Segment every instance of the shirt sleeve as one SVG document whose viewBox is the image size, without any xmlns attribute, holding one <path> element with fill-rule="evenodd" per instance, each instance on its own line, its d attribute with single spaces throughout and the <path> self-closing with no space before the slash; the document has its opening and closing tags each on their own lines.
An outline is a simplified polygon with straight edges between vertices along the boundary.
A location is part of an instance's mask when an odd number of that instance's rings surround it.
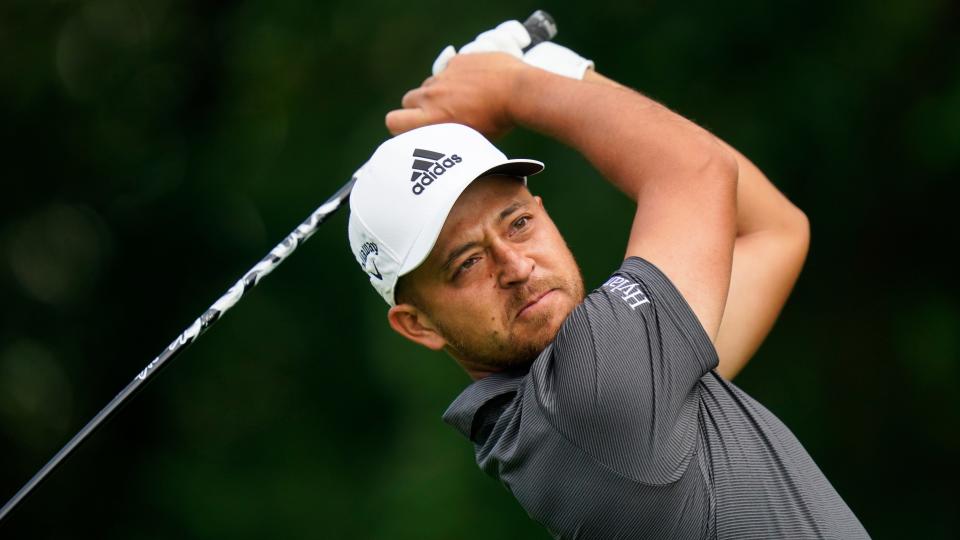
<svg viewBox="0 0 960 540">
<path fill-rule="evenodd" d="M 605 283 L 591 293 L 571 313 L 563 324 L 549 351 L 531 367 L 531 376 L 539 405 L 553 426 L 573 444 L 618 474 L 644 483 L 662 484 L 674 481 L 682 475 L 691 458 L 696 444 L 699 380 L 719 363 L 716 350 L 695 314 L 670 280 L 653 264 L 639 257 L 629 257 Z"/>
</svg>

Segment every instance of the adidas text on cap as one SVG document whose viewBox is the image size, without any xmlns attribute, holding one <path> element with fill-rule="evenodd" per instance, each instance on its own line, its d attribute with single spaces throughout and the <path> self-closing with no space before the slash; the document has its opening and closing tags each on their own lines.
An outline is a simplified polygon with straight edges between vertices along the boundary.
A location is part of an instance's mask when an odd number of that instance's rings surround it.
<svg viewBox="0 0 960 540">
<path fill-rule="evenodd" d="M 395 305 L 394 291 L 398 278 L 412 271 L 424 261 L 432 250 L 448 214 L 464 189 L 475 179 L 488 174 L 502 174 L 526 178 L 543 170 L 543 162 L 525 159 L 509 159 L 480 133 L 464 125 L 447 123 L 425 126 L 400 134 L 382 143 L 356 174 L 356 181 L 351 191 L 348 233 L 351 248 L 362 269 L 368 274 L 371 284 L 390 306 Z"/>
</svg>

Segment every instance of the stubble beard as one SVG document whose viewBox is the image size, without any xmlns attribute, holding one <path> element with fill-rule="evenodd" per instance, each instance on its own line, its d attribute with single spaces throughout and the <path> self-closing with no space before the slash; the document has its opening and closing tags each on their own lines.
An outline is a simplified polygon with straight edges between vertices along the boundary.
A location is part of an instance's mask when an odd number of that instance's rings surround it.
<svg viewBox="0 0 960 540">
<path fill-rule="evenodd" d="M 584 288 L 582 276 L 578 265 L 573 265 L 576 269 L 575 276 L 556 279 L 546 283 L 540 283 L 517 290 L 509 303 L 507 313 L 514 314 L 525 305 L 533 294 L 541 294 L 551 289 L 558 289 L 574 301 L 564 305 L 566 312 L 554 328 L 547 328 L 556 316 L 556 311 L 550 311 L 527 315 L 523 327 L 531 330 L 534 335 L 525 338 L 519 335 L 517 326 L 513 325 L 508 336 L 504 338 L 501 332 L 495 330 L 482 337 L 468 339 L 463 335 L 446 327 L 438 321 L 434 321 L 438 329 L 446 341 L 452 355 L 476 366 L 496 371 L 501 371 L 531 364 L 554 339 L 562 323 L 570 313 L 584 298 Z"/>
</svg>

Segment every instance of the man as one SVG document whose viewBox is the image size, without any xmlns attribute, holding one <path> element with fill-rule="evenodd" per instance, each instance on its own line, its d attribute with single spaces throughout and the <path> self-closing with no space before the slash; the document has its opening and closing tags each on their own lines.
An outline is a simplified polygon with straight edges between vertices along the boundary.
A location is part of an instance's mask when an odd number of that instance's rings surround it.
<svg viewBox="0 0 960 540">
<path fill-rule="evenodd" d="M 529 38 L 518 23 L 512 21 L 480 36 L 457 55 L 446 49 L 436 61 L 434 75 L 402 98 L 403 109 L 388 113 L 385 123 L 396 136 L 380 146 L 360 172 L 351 197 L 350 242 L 358 261 L 389 305 L 390 327 L 413 342 L 449 353 L 475 381 L 450 406 L 443 418 L 474 443 L 478 465 L 508 488 L 529 514 L 558 538 L 868 538 L 867 532 L 789 430 L 770 412 L 728 381 L 741 369 L 771 328 L 801 269 L 810 238 L 807 220 L 747 159 L 703 129 L 654 102 L 595 73 L 589 60 L 549 42 L 521 54 Z M 527 177 L 543 169 L 539 161 L 508 159 L 484 138 L 500 136 L 515 126 L 530 128 L 573 147 L 638 206 L 621 267 L 587 296 L 574 259 L 539 198 L 527 191 Z"/>
</svg>

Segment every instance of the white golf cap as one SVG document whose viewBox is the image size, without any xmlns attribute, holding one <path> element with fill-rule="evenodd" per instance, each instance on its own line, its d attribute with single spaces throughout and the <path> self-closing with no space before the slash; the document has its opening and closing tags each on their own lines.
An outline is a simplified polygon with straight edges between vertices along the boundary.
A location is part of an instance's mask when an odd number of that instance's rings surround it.
<svg viewBox="0 0 960 540">
<path fill-rule="evenodd" d="M 383 142 L 356 174 L 356 181 L 351 191 L 348 233 L 351 249 L 361 267 L 370 277 L 371 284 L 390 306 L 395 305 L 394 291 L 398 278 L 412 271 L 427 258 L 436 242 L 447 216 L 461 193 L 475 179 L 492 173 L 521 177 L 526 183 L 526 176 L 541 172 L 545 166 L 540 161 L 525 159 L 509 159 L 480 133 L 464 125 L 448 123 L 425 126 L 404 133 Z"/>
</svg>

